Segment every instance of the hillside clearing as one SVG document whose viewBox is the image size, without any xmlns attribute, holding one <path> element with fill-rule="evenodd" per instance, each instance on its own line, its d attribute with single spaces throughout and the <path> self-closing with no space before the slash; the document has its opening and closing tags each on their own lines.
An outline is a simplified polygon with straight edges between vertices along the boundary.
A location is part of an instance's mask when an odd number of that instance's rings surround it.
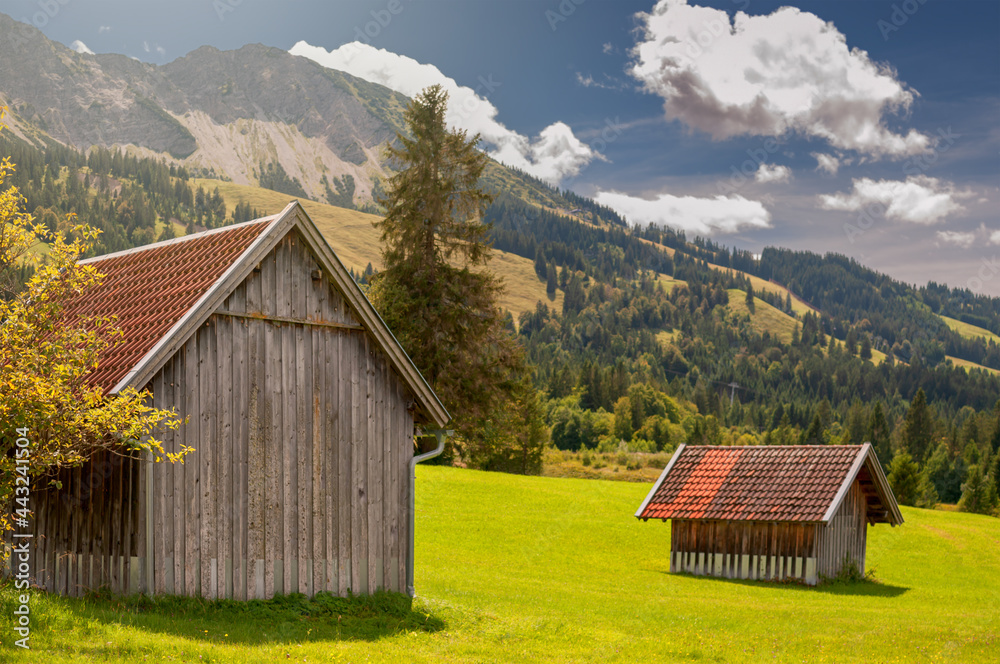
<svg viewBox="0 0 1000 664">
<path fill-rule="evenodd" d="M 381 268 L 380 236 L 372 223 L 380 218 L 375 215 L 307 200 L 299 200 L 344 265 L 362 273 L 370 262 L 375 269 Z M 523 311 L 533 311 L 539 301 L 561 312 L 564 293 L 558 289 L 554 300 L 548 300 L 546 286 L 535 274 L 533 260 L 494 249 L 491 270 L 504 278 L 505 292 L 500 304 L 511 312 L 516 321 Z M 193 181 L 195 187 L 200 186 L 211 192 L 216 186 L 225 200 L 228 214 L 240 203 L 246 203 L 266 214 L 278 213 L 294 197 L 287 194 L 251 186 L 213 180 L 199 179 Z"/>
<path fill-rule="evenodd" d="M 9 650 L 11 662 L 156 661 L 221 662 L 330 661 L 416 662 L 551 661 L 560 662 L 636 662 L 698 660 L 714 662 L 995 662 L 1000 646 L 1000 520 L 975 515 L 903 508 L 904 526 L 869 528 L 868 563 L 880 582 L 810 588 L 761 582 L 720 580 L 668 573 L 669 524 L 638 521 L 632 516 L 650 484 L 515 476 L 442 467 L 418 468 L 416 578 L 418 596 L 413 608 L 351 610 L 324 616 L 301 610 L 293 599 L 254 605 L 164 602 L 162 608 L 127 609 L 114 600 L 73 600 L 35 595 L 32 599 L 32 651 Z M 10 634 L 11 591 L 0 593 L 4 634 Z"/>
<path fill-rule="evenodd" d="M 946 359 L 952 362 L 953 365 L 967 370 L 975 369 L 979 369 L 995 375 L 1000 375 L 1000 370 L 995 369 L 988 367 L 966 360 L 952 356 L 946 354 Z"/>
<path fill-rule="evenodd" d="M 992 341 L 1000 345 L 1000 337 L 994 334 L 988 330 L 947 316 L 939 315 L 940 318 L 947 324 L 949 328 L 956 332 L 963 337 L 972 339 L 977 338 L 984 338 L 987 342 Z"/>
<path fill-rule="evenodd" d="M 759 299 L 755 299 L 754 304 L 755 311 L 751 314 L 745 300 L 746 292 L 739 289 L 728 289 L 729 299 L 727 307 L 731 312 L 737 315 L 749 316 L 751 328 L 760 335 L 767 331 L 771 336 L 777 337 L 782 343 L 790 343 L 795 329 L 799 328 L 800 324 L 794 318 Z"/>
</svg>

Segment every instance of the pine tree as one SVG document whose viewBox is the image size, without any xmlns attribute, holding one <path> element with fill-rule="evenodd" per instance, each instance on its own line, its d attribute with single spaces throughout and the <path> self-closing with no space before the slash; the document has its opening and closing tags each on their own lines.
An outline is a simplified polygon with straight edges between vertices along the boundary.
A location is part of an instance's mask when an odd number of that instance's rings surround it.
<svg viewBox="0 0 1000 664">
<path fill-rule="evenodd" d="M 745 299 L 745 303 L 748 309 L 751 313 L 755 313 L 755 308 L 754 295 L 752 285 L 747 284 L 747 290 Z"/>
<path fill-rule="evenodd" d="M 866 433 L 867 442 L 871 443 L 877 456 L 882 464 L 884 469 L 888 467 L 892 459 L 892 454 L 889 428 L 884 415 L 881 402 L 877 400 L 873 406 Z"/>
<path fill-rule="evenodd" d="M 984 514 L 989 514 L 995 505 L 996 496 L 984 475 L 979 465 L 973 465 L 969 467 L 965 482 L 962 486 L 962 495 L 957 507 L 962 511 Z"/>
<path fill-rule="evenodd" d="M 862 340 L 861 344 L 860 353 L 860 358 L 864 360 L 872 360 L 872 348 L 870 339 L 866 334 Z"/>
<path fill-rule="evenodd" d="M 918 463 L 922 462 L 929 450 L 933 431 L 932 419 L 926 403 L 926 397 L 924 391 L 920 387 L 911 403 L 906 416 L 903 434 L 903 439 L 907 450 Z"/>
<path fill-rule="evenodd" d="M 409 135 L 397 134 L 397 145 L 389 146 L 388 157 L 398 169 L 389 180 L 383 204 L 387 215 L 375 224 L 381 235 L 383 270 L 373 277 L 369 295 L 389 326 L 454 417 L 452 426 L 459 432 L 454 448 L 471 465 L 498 470 L 538 471 L 542 441 L 541 412 L 523 351 L 506 328 L 498 300 L 503 288 L 501 280 L 486 268 L 491 256 L 487 225 L 481 221 L 491 198 L 478 184 L 489 158 L 478 149 L 479 135 L 468 139 L 464 131 L 449 131 L 444 123 L 448 95 L 439 85 L 429 87 L 413 100 L 404 113 Z"/>
<path fill-rule="evenodd" d="M 915 506 L 919 498 L 921 481 L 919 467 L 910 454 L 904 452 L 897 455 L 891 463 L 888 480 L 898 503 L 902 505 Z"/>
</svg>

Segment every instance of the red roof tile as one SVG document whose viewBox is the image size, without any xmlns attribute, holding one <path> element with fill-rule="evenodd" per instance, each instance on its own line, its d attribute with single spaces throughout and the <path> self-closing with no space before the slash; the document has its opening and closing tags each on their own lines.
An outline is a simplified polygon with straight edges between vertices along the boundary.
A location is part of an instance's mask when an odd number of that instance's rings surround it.
<svg viewBox="0 0 1000 664">
<path fill-rule="evenodd" d="M 775 521 L 821 521 L 861 451 L 863 446 L 686 446 L 681 450 L 644 508 L 637 516 L 641 518 L 664 518 Z"/>
<path fill-rule="evenodd" d="M 67 318 L 90 316 L 115 316 L 124 336 L 117 345 L 107 350 L 99 359 L 99 367 L 87 377 L 90 382 L 103 388 L 106 393 L 113 389 L 220 278 L 275 218 L 267 217 L 259 220 L 95 258 L 84 262 L 95 266 L 104 277 L 102 283 L 69 303 L 66 308 Z"/>
</svg>

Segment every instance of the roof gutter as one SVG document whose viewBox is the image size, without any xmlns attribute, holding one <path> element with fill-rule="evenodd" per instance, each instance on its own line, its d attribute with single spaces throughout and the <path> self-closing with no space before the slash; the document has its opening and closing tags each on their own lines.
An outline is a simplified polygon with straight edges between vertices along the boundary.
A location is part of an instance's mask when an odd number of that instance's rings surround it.
<svg viewBox="0 0 1000 664">
<path fill-rule="evenodd" d="M 429 452 L 414 456 L 409 463 L 410 476 L 409 495 L 409 543 L 407 555 L 407 563 L 406 576 L 407 592 L 410 597 L 415 595 L 414 584 L 415 513 L 415 468 L 418 463 L 437 457 L 443 452 L 445 443 L 448 437 L 454 434 L 453 430 L 438 429 L 426 431 L 437 438 L 437 447 Z"/>
</svg>

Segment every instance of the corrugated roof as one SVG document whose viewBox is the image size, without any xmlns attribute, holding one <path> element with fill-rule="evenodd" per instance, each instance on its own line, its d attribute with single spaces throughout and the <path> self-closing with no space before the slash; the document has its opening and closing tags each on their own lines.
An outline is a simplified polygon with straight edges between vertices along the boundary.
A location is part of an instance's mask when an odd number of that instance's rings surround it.
<svg viewBox="0 0 1000 664">
<path fill-rule="evenodd" d="M 104 277 L 100 285 L 89 290 L 68 304 L 66 312 L 67 317 L 115 316 L 124 336 L 121 343 L 107 350 L 99 359 L 99 367 L 88 376 L 90 383 L 101 387 L 107 393 L 114 389 L 118 384 L 223 275 L 276 218 L 272 216 L 258 220 L 82 261 L 96 267 Z"/>
<path fill-rule="evenodd" d="M 819 522 L 823 519 L 865 447 L 858 445 L 821 446 L 684 446 L 674 457 L 637 516 L 641 518 L 661 518 L 801 522 Z"/>
</svg>

